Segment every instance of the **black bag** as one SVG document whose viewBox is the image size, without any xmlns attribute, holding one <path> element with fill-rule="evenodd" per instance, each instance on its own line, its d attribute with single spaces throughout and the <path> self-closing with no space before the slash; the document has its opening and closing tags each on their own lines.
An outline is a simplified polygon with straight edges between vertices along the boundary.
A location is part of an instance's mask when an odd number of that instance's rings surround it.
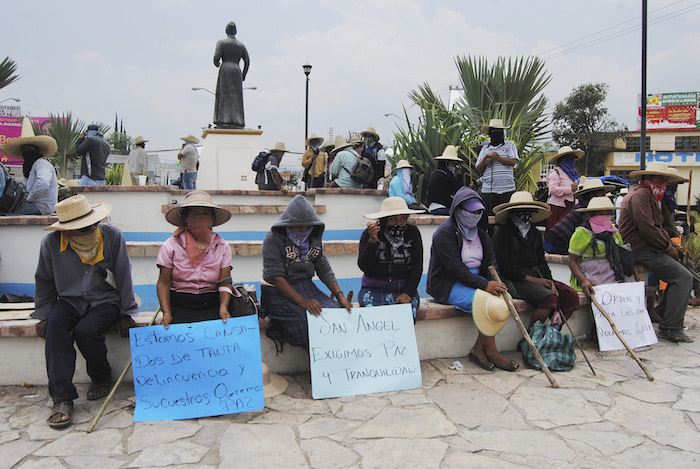
<svg viewBox="0 0 700 469">
<path fill-rule="evenodd" d="M 368 158 L 360 156 L 358 159 L 354 166 L 353 165 L 352 171 L 348 171 L 352 180 L 356 182 L 364 185 L 369 183 L 373 180 L 374 174 L 374 170 L 373 166 L 371 162 Z"/>
<path fill-rule="evenodd" d="M 620 246 L 616 244 L 618 248 L 619 259 L 624 275 L 628 277 L 634 274 L 635 260 L 634 254 L 629 250 L 624 247 Z"/>
<path fill-rule="evenodd" d="M 10 213 L 14 212 L 23 206 L 26 202 L 26 190 L 23 184 L 22 184 L 11 176 L 7 171 L 4 165 L 0 162 L 0 212 L 6 213 Z"/>
<path fill-rule="evenodd" d="M 254 172 L 258 173 L 264 170 L 270 155 L 269 153 L 263 151 L 258 154 L 254 159 L 252 163 L 251 168 Z"/>
<path fill-rule="evenodd" d="M 232 317 L 238 317 L 256 314 L 259 314 L 260 309 L 259 304 L 254 291 L 252 292 L 248 290 L 241 284 L 233 284 L 231 287 L 233 293 L 229 305 L 229 312 Z"/>
</svg>

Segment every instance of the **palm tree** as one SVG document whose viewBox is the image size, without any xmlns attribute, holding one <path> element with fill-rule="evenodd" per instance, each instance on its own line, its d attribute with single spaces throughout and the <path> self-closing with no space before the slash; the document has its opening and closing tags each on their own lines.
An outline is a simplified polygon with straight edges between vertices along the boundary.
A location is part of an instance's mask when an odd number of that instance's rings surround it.
<svg viewBox="0 0 700 469">
<path fill-rule="evenodd" d="M 15 81 L 19 79 L 19 75 L 13 74 L 16 70 L 17 66 L 15 62 L 8 57 L 5 57 L 0 64 L 0 89 L 4 88 Z"/>
<path fill-rule="evenodd" d="M 68 167 L 79 158 L 76 152 L 77 141 L 81 132 L 82 132 L 86 124 L 80 119 L 73 119 L 71 111 L 64 114 L 56 115 L 49 113 L 50 124 L 49 135 L 56 140 L 58 147 L 57 152 L 50 160 L 58 170 L 59 176 L 65 178 L 68 171 Z M 37 128 L 35 132 L 38 136 Z"/>
</svg>

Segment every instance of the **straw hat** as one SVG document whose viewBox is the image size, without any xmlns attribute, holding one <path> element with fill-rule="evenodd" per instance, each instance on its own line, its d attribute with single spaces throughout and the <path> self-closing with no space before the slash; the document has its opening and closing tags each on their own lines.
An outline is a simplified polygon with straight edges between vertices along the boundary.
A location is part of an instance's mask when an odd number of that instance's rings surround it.
<svg viewBox="0 0 700 469">
<path fill-rule="evenodd" d="M 482 126 L 482 132 L 487 133 L 488 133 L 491 128 L 507 129 L 511 127 L 509 126 L 505 126 L 502 119 L 491 119 L 488 125 L 484 124 Z"/>
<path fill-rule="evenodd" d="M 174 207 L 168 210 L 165 217 L 168 222 L 176 226 L 181 226 L 185 222 L 182 216 L 182 209 L 186 207 L 203 207 L 214 208 L 216 212 L 213 226 L 218 226 L 228 221 L 231 217 L 231 212 L 224 208 L 213 204 L 211 197 L 207 192 L 199 190 L 194 190 L 187 194 L 183 205 Z"/>
<path fill-rule="evenodd" d="M 65 231 L 81 229 L 92 225 L 102 220 L 110 214 L 111 210 L 111 204 L 106 201 L 99 201 L 94 204 L 90 204 L 88 200 L 82 195 L 74 195 L 56 204 L 55 208 L 59 221 L 43 229 L 47 231 L 53 230 L 58 231 Z"/>
<path fill-rule="evenodd" d="M 497 223 L 503 223 L 507 220 L 509 211 L 521 209 L 531 209 L 537 211 L 532 217 L 531 222 L 534 223 L 541 221 L 549 217 L 551 213 L 549 205 L 545 203 L 534 201 L 532 195 L 526 191 L 518 191 L 513 193 L 508 203 L 501 204 L 493 208 L 495 219 Z"/>
<path fill-rule="evenodd" d="M 282 142 L 277 142 L 274 147 L 269 150 L 270 152 L 275 151 L 280 151 L 284 153 L 286 153 L 287 152 L 285 144 Z"/>
<path fill-rule="evenodd" d="M 287 380 L 283 377 L 279 375 L 270 373 L 268 366 L 263 361 L 262 365 L 264 390 L 264 398 L 271 398 L 279 395 L 285 392 L 288 386 Z"/>
<path fill-rule="evenodd" d="M 580 179 L 579 189 L 573 193 L 574 197 L 578 198 L 581 196 L 590 192 L 603 190 L 607 193 L 615 190 L 615 186 L 608 184 L 604 184 L 601 179 L 593 178 L 586 178 L 583 175 Z"/>
<path fill-rule="evenodd" d="M 425 210 L 415 210 L 409 209 L 405 200 L 401 197 L 388 197 L 382 202 L 380 211 L 379 212 L 363 215 L 365 218 L 375 220 L 396 215 L 408 215 L 416 213 L 425 213 Z"/>
<path fill-rule="evenodd" d="M 192 143 L 197 144 L 201 141 L 200 140 L 192 135 L 190 134 L 185 137 L 181 138 L 181 140 Z"/>
<path fill-rule="evenodd" d="M 574 150 L 569 146 L 565 146 L 560 148 L 559 148 L 558 152 L 552 156 L 548 158 L 548 162 L 552 164 L 557 164 L 558 159 L 564 156 L 572 154 L 575 155 L 575 158 L 578 159 L 584 155 L 584 151 L 579 149 Z"/>
<path fill-rule="evenodd" d="M 367 130 L 364 131 L 359 134 L 363 137 L 368 134 L 375 136 L 378 142 L 380 140 L 380 136 L 377 133 L 373 127 L 368 127 Z"/>
<path fill-rule="evenodd" d="M 351 144 L 345 140 L 345 138 L 341 135 L 336 135 L 334 144 L 334 148 L 332 151 L 333 155 L 337 153 L 343 149 L 348 147 L 352 145 Z"/>
<path fill-rule="evenodd" d="M 57 152 L 57 143 L 55 139 L 49 136 L 43 135 L 35 136 L 31 121 L 28 117 L 24 117 L 22 123 L 21 134 L 20 138 L 13 139 L 0 148 L 5 155 L 20 159 L 23 159 L 21 151 L 21 147 L 25 145 L 31 145 L 37 147 L 43 157 L 51 157 Z"/>
<path fill-rule="evenodd" d="M 323 144 L 324 140 L 324 138 L 317 135 L 318 134 L 312 133 L 310 137 L 308 137 L 305 141 L 305 145 L 308 147 L 310 147 L 310 142 L 313 140 L 320 140 L 320 144 Z"/>
<path fill-rule="evenodd" d="M 350 138 L 349 144 L 353 146 L 360 144 L 362 144 L 364 147 L 364 142 L 362 138 L 358 136 L 354 136 Z"/>
<path fill-rule="evenodd" d="M 137 136 L 134 141 L 135 146 L 136 145 L 148 142 L 148 140 L 146 140 L 141 136 Z M 197 143 L 199 142 L 194 142 Z"/>
<path fill-rule="evenodd" d="M 510 312 L 507 304 L 503 298 L 491 294 L 483 290 L 477 289 L 474 295 L 472 306 L 472 317 L 477 328 L 483 335 L 491 337 L 496 335 L 505 325 L 510 316 Z"/>
<path fill-rule="evenodd" d="M 593 197 L 586 208 L 577 208 L 576 210 L 579 212 L 584 212 L 607 211 L 617 210 L 621 207 L 616 207 L 608 196 L 599 196 L 597 197 Z"/>
<path fill-rule="evenodd" d="M 457 156 L 458 147 L 451 145 L 447 145 L 444 150 L 442 155 L 435 158 L 437 160 L 443 160 L 456 161 L 461 163 L 464 161 Z"/>
<path fill-rule="evenodd" d="M 394 169 L 409 168 L 413 168 L 413 166 L 405 159 L 401 159 L 397 164 L 396 168 Z"/>
<path fill-rule="evenodd" d="M 649 175 L 651 176 L 656 175 L 669 178 L 669 183 L 678 183 L 685 179 L 670 171 L 670 169 L 666 163 L 654 161 L 648 164 L 644 170 L 632 171 L 629 175 L 630 179 L 637 180 L 641 180 L 642 176 Z"/>
<path fill-rule="evenodd" d="M 678 184 L 682 184 L 688 182 L 688 179 L 685 178 L 681 176 L 680 175 L 679 171 L 675 168 L 669 168 L 669 170 L 678 180 L 678 181 L 674 183 Z"/>
<path fill-rule="evenodd" d="M 330 141 L 328 141 L 321 145 L 319 148 L 320 151 L 328 153 L 332 151 L 335 147 L 335 143 Z"/>
</svg>

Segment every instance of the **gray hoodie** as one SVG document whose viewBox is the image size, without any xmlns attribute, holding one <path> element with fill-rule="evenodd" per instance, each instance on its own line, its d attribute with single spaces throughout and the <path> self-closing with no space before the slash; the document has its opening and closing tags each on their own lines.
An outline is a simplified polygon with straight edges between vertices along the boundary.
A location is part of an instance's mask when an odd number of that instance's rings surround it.
<svg viewBox="0 0 700 469">
<path fill-rule="evenodd" d="M 317 216 L 311 204 L 301 195 L 296 195 L 288 205 L 283 214 L 279 217 L 265 237 L 262 245 L 263 265 L 263 277 L 266 282 L 271 283 L 273 278 L 282 277 L 291 283 L 301 280 L 310 280 L 315 272 L 325 285 L 337 280 L 323 251 L 322 238 L 325 225 Z M 287 235 L 286 228 L 295 226 L 313 226 L 312 233 L 308 236 L 309 248 L 306 256 L 302 257 L 300 248 L 293 243 Z"/>
</svg>

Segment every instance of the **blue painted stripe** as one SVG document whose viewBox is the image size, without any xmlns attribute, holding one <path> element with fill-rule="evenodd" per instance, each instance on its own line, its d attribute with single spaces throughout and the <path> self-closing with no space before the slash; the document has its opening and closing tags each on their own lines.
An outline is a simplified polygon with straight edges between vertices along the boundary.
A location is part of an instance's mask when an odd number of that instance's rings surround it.
<svg viewBox="0 0 700 469">
<path fill-rule="evenodd" d="M 123 232 L 126 241 L 131 242 L 163 242 L 173 234 L 170 232 Z M 236 231 L 220 232 L 216 231 L 225 241 L 262 241 L 268 231 Z M 361 228 L 354 230 L 325 230 L 322 238 L 326 241 L 351 240 L 359 240 L 363 231 Z"/>
</svg>

